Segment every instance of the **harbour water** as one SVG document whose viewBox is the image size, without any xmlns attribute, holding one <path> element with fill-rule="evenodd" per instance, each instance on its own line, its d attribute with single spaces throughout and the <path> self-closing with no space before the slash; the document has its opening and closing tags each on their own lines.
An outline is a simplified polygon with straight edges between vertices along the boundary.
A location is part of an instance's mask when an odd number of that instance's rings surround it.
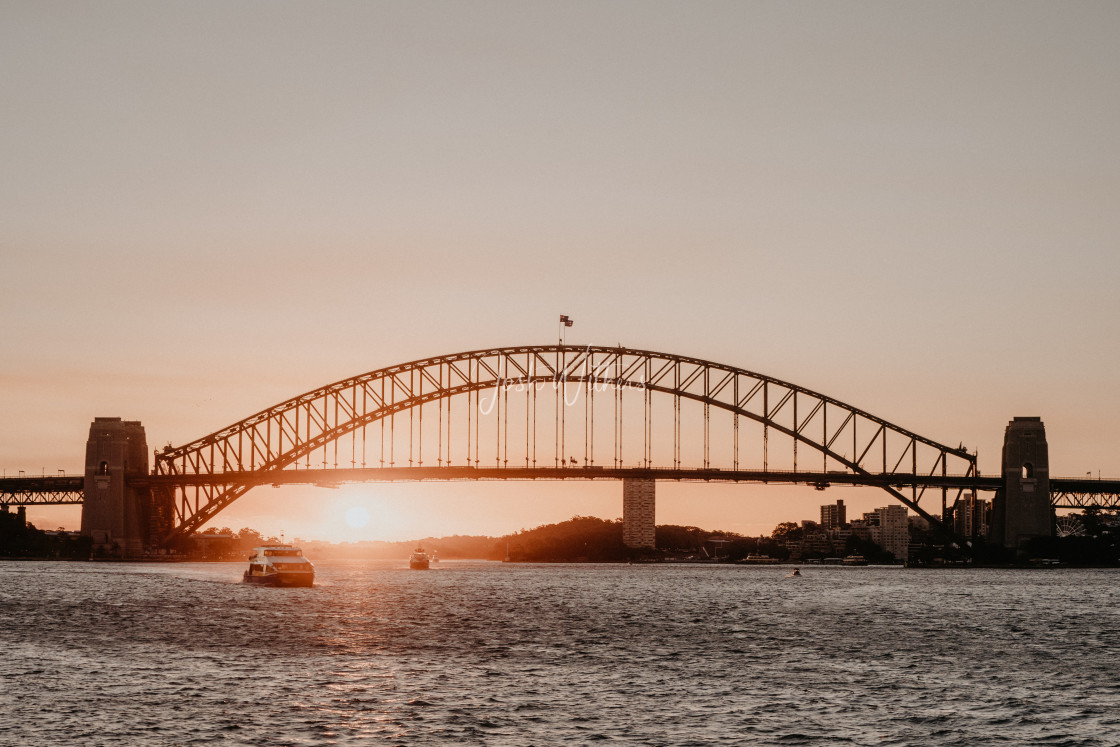
<svg viewBox="0 0 1120 747">
<path fill-rule="evenodd" d="M 241 564 L 0 563 L 0 745 L 258 745 L 401 744 L 565 745 L 603 742 L 639 745 L 779 744 L 784 745 L 1120 745 L 1120 681 L 1115 668 L 1120 640 L 1120 572 L 1109 570 L 909 570 L 893 567 L 802 567 L 802 578 L 787 578 L 790 567 L 663 565 L 533 565 L 444 561 L 429 571 L 411 571 L 401 562 L 319 563 L 313 589 L 274 589 L 240 584 Z"/>
</svg>

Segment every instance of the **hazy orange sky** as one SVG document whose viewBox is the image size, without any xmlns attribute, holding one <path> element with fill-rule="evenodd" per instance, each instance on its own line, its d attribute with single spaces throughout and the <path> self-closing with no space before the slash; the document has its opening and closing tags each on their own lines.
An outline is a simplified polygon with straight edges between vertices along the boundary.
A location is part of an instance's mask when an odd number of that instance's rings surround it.
<svg viewBox="0 0 1120 747">
<path fill-rule="evenodd" d="M 575 318 L 568 342 L 629 346 L 692 355 L 755 370 L 823 392 L 930 438 L 979 450 L 981 471 L 997 472 L 1004 425 L 1014 416 L 1041 415 L 1047 427 L 1053 475 L 1120 474 L 1120 143 L 1120 5 L 1112 2 L 469 2 L 36 2 L 0 2 L 0 261 L 5 281 L 0 300 L 0 466 L 8 473 L 83 469 L 84 443 L 93 416 L 142 420 L 151 448 L 187 442 L 303 391 L 381 366 L 459 350 L 554 341 L 558 313 Z M 620 484 L 458 483 L 254 490 L 218 516 L 216 524 L 308 537 L 392 539 L 457 532 L 498 534 L 582 514 L 620 516 Z M 657 520 L 758 533 L 840 498 L 864 511 L 889 500 L 878 491 L 661 484 Z M 76 508 L 29 509 L 36 525 L 77 527 Z M 361 532 L 345 528 L 343 512 L 360 503 L 375 519 Z"/>
</svg>

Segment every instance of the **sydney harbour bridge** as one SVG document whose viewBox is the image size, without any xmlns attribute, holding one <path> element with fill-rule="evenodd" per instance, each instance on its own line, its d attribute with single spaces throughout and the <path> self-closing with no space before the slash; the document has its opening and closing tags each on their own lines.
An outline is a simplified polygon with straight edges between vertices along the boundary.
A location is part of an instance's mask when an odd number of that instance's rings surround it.
<svg viewBox="0 0 1120 747">
<path fill-rule="evenodd" d="M 756 372 L 693 357 L 627 348 L 554 344 L 484 349 L 432 357 L 377 369 L 300 394 L 191 442 L 158 450 L 150 464 L 144 429 L 139 422 L 97 417 L 90 427 L 84 475 L 0 478 L 0 505 L 7 506 L 72 503 L 83 504 L 82 532 L 136 554 L 170 546 L 199 529 L 254 486 L 304 483 L 326 485 L 363 481 L 547 480 L 623 480 L 624 538 L 632 547 L 651 546 L 656 481 L 686 481 L 875 486 L 952 537 L 954 529 L 944 522 L 948 508 L 984 492 L 995 494 L 991 540 L 1012 548 L 1032 537 L 1049 534 L 1053 508 L 1120 508 L 1120 480 L 1050 478 L 1044 428 L 1039 418 L 1016 418 L 1007 427 L 1001 475 L 980 475 L 973 452 L 936 441 L 826 395 Z"/>
</svg>

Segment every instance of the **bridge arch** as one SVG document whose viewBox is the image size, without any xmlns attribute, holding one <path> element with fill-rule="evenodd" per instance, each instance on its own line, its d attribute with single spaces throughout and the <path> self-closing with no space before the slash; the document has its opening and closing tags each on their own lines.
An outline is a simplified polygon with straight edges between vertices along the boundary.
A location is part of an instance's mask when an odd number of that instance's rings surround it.
<svg viewBox="0 0 1120 747">
<path fill-rule="evenodd" d="M 863 477 L 931 521 L 938 520 L 920 507 L 917 476 L 976 475 L 976 456 L 919 435 L 826 395 L 757 372 L 692 357 L 621 347 L 545 345 L 483 349 L 417 360 L 371 371 L 298 395 L 185 445 L 163 449 L 155 457 L 156 505 L 162 507 L 162 532 L 168 539 L 195 531 L 253 486 L 241 476 L 310 467 L 310 456 L 321 453 L 323 467 L 339 465 L 339 443 L 350 444 L 350 468 L 358 466 L 359 441 L 362 467 L 385 468 L 386 424 L 391 435 L 388 467 L 395 467 L 393 432 L 397 416 L 408 416 L 409 467 L 423 468 L 425 406 L 428 410 L 430 442 L 432 425 L 438 430 L 437 470 L 417 471 L 417 479 L 437 479 L 441 469 L 480 467 L 480 421 L 492 416 L 495 423 L 495 467 L 511 477 L 519 476 L 521 460 L 539 476 L 537 441 L 537 398 L 555 402 L 555 429 L 552 439 L 556 477 L 568 466 L 566 419 L 571 389 L 581 390 L 584 409 L 584 467 L 596 467 L 594 416 L 596 394 L 612 399 L 615 441 L 610 462 L 613 469 L 681 468 L 680 402 L 691 403 L 703 409 L 703 464 L 698 471 L 740 472 L 740 419 L 762 429 L 762 473 L 768 470 L 769 434 L 776 433 L 792 445 L 793 473 L 797 474 L 799 444 L 822 460 L 821 473 Z M 653 457 L 653 395 L 673 400 L 673 457 L 662 462 Z M 725 468 L 709 462 L 709 414 L 713 409 L 731 416 L 734 451 Z M 624 402 L 641 397 L 643 405 L 642 455 L 633 466 L 623 464 Z M 510 392 L 516 401 L 524 396 L 525 450 L 509 464 Z M 466 417 L 466 451 L 463 457 L 461 431 L 453 451 L 452 401 L 466 399 L 457 418 Z M 369 428 L 376 425 L 380 432 L 378 459 L 368 459 Z M 902 484 L 913 487 L 909 497 L 899 491 Z M 430 406 L 438 406 L 434 425 Z"/>
</svg>

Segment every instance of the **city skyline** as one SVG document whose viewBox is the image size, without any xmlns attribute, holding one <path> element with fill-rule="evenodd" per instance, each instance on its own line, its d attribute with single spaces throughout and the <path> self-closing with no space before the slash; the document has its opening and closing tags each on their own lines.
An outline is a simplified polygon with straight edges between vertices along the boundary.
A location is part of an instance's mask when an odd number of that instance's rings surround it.
<svg viewBox="0 0 1120 747">
<path fill-rule="evenodd" d="M 939 441 L 977 451 L 982 473 L 997 473 L 1004 427 L 1016 416 L 1041 416 L 1047 428 L 1052 474 L 1120 476 L 1118 324 L 1120 150 L 1112 134 L 1120 118 L 1117 7 L 1105 3 L 860 4 L 612 3 L 596 7 L 329 3 L 320 10 L 256 3 L 145 6 L 129 2 L 63 6 L 15 2 L 0 5 L 3 104 L 0 254 L 8 283 L 0 304 L 6 339 L 0 366 L 0 466 L 7 473 L 82 469 L 84 440 L 94 416 L 141 420 L 151 449 L 182 444 L 324 383 L 413 359 L 493 346 L 549 343 L 559 314 L 571 316 L 568 344 L 624 345 L 719 361 L 805 386 Z M 217 517 L 217 524 L 331 539 L 391 539 L 459 532 L 496 535 L 580 515 L 620 517 L 623 493 L 618 483 L 458 483 L 253 490 Z M 658 483 L 657 521 L 753 533 L 840 497 L 856 513 L 884 503 L 883 491 Z M 74 508 L 29 508 L 29 518 L 43 528 L 78 526 Z M 365 528 L 346 525 L 345 511 L 361 506 L 372 516 Z"/>
</svg>

